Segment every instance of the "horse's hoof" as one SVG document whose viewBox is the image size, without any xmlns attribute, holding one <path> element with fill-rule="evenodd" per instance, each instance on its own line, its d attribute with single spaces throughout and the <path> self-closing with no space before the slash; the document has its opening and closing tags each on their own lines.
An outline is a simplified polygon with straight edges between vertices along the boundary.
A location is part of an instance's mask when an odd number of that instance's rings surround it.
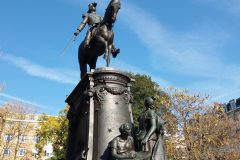
<svg viewBox="0 0 240 160">
<path fill-rule="evenodd" d="M 120 49 L 116 49 L 113 53 L 112 51 L 113 58 L 116 58 L 119 53 L 120 53 Z"/>
<path fill-rule="evenodd" d="M 118 54 L 120 53 L 120 49 L 118 49 L 120 48 L 116 49 L 115 53 Z"/>
</svg>

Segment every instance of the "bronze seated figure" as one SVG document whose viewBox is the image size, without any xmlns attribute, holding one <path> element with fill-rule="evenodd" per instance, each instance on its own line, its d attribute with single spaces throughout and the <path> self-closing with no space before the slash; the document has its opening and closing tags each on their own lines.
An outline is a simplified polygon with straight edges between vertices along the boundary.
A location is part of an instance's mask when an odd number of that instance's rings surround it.
<svg viewBox="0 0 240 160">
<path fill-rule="evenodd" d="M 119 130 L 121 134 L 113 139 L 109 144 L 109 148 L 111 149 L 112 158 L 115 160 L 125 159 L 124 160 L 134 159 L 136 156 L 134 144 L 133 138 L 131 136 L 131 128 L 130 124 L 126 123 L 127 124 L 122 124 L 119 129 Z"/>
<path fill-rule="evenodd" d="M 140 115 L 138 119 L 139 123 L 138 130 L 136 137 L 135 144 L 133 138 L 131 135 L 131 125 L 127 123 L 120 126 L 119 130 L 121 134 L 113 139 L 109 144 L 109 147 L 111 151 L 112 158 L 115 160 L 128 160 L 132 159 L 139 160 L 166 160 L 166 156 L 164 152 L 163 139 L 163 132 L 164 134 L 163 126 L 164 122 L 155 110 L 154 101 L 153 97 L 147 97 L 144 104 L 146 108 Z M 137 150 L 138 151 L 134 150 L 136 145 Z"/>
</svg>

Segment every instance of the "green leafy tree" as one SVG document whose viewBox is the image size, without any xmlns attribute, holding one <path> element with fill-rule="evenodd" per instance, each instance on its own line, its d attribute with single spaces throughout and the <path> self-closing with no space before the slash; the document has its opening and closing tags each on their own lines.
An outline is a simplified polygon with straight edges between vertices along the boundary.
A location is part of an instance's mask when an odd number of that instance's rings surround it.
<svg viewBox="0 0 240 160">
<path fill-rule="evenodd" d="M 137 120 L 139 116 L 139 114 L 143 111 L 144 107 L 144 99 L 149 96 L 153 96 L 155 99 L 155 103 L 156 109 L 165 121 L 168 122 L 165 126 L 167 132 L 171 133 L 175 133 L 177 128 L 176 123 L 176 119 L 174 115 L 170 112 L 171 103 L 170 103 L 168 94 L 160 88 L 160 87 L 157 83 L 152 80 L 150 76 L 130 73 L 130 77 L 134 79 L 135 81 L 131 87 L 131 91 L 133 95 L 133 102 L 132 106 L 133 110 L 134 123 L 136 127 L 138 126 L 138 122 Z"/>
<path fill-rule="evenodd" d="M 68 120 L 66 117 L 67 112 L 69 107 L 67 105 L 64 110 L 60 111 L 59 115 L 57 116 L 52 116 L 42 115 L 40 118 L 40 127 L 37 131 L 37 134 L 40 138 L 40 140 L 38 144 L 36 144 L 36 147 L 39 151 L 39 155 L 41 158 L 44 154 L 43 147 L 49 143 L 52 143 L 53 147 L 53 151 L 54 157 L 51 159 L 63 159 L 65 156 L 66 147 L 67 141 L 68 121 Z"/>
<path fill-rule="evenodd" d="M 150 77 L 146 75 L 134 74 L 130 74 L 130 77 L 134 79 L 135 81 L 132 86 L 131 89 L 131 91 L 133 95 L 134 100 L 133 101 L 133 105 L 132 103 L 134 121 L 136 124 L 137 120 L 137 116 L 138 117 L 140 112 L 144 109 L 144 99 L 148 96 L 153 96 L 160 95 L 161 93 L 159 89 L 159 88 L 158 84 L 152 81 Z M 159 107 L 158 105 L 157 107 Z"/>
</svg>

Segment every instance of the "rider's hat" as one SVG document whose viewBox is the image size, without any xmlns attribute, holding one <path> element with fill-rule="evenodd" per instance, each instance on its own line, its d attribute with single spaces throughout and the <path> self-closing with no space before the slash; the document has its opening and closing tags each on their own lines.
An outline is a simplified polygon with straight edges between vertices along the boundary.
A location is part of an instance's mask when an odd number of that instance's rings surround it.
<svg viewBox="0 0 240 160">
<path fill-rule="evenodd" d="M 95 6 L 96 8 L 97 4 L 96 2 L 92 2 L 94 3 L 90 3 L 89 6 L 90 7 L 91 6 Z"/>
</svg>

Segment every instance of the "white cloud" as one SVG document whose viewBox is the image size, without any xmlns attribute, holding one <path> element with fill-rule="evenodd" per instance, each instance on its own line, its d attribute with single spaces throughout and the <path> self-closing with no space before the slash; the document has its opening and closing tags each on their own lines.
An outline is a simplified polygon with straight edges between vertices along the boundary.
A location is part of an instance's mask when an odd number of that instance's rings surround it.
<svg viewBox="0 0 240 160">
<path fill-rule="evenodd" d="M 202 81 L 198 81 L 194 82 L 189 85 L 187 85 L 188 89 L 189 89 L 192 91 L 204 93 L 208 93 L 210 95 L 210 99 L 213 101 L 225 103 L 232 99 L 238 98 L 240 96 L 240 92 L 239 87 L 240 89 L 240 84 L 238 83 L 231 82 L 219 79 L 210 79 L 208 80 Z"/>
<path fill-rule="evenodd" d="M 151 64 L 155 74 L 160 70 L 173 74 L 182 75 L 177 78 L 187 78 L 189 77 L 202 80 L 193 81 L 188 84 L 182 86 L 198 92 L 207 93 L 213 95 L 212 99 L 220 100 L 221 99 L 225 100 L 239 93 L 236 87 L 240 88 L 240 66 L 237 64 L 225 63 L 221 58 L 221 54 L 220 50 L 231 37 L 229 33 L 225 31 L 219 26 L 215 24 L 207 22 L 204 24 L 199 24 L 195 29 L 185 33 L 174 32 L 163 26 L 160 21 L 147 11 L 128 1 L 122 1 L 122 8 L 121 8 L 118 21 L 122 21 L 138 38 L 142 43 L 145 46 L 149 49 L 149 55 L 152 61 L 148 63 Z M 195 0 L 197 1 L 212 5 L 236 15 L 240 15 L 240 0 Z M 145 74 L 150 74 L 137 66 L 135 66 L 117 61 L 113 63 L 115 66 L 125 70 Z M 154 80 L 169 86 L 169 82 L 152 74 Z M 104 0 L 103 2 L 99 3 L 98 10 L 103 11 L 108 1 Z M 84 0 L 80 3 L 85 6 L 92 1 Z M 104 66 L 105 62 L 100 62 Z"/>
<path fill-rule="evenodd" d="M 139 66 L 134 66 L 118 60 L 117 62 L 116 60 L 115 66 L 118 68 L 122 68 L 120 69 L 128 72 L 143 74 L 148 75 L 150 76 L 151 73 L 151 77 L 153 81 L 154 81 L 161 85 L 161 87 L 166 87 L 170 85 L 170 84 L 171 83 L 166 80 L 160 77 L 155 75 L 150 72 L 138 67 Z"/>
<path fill-rule="evenodd" d="M 144 74 L 149 75 L 149 71 L 147 71 L 138 66 L 134 66 L 125 62 L 122 61 L 117 58 L 117 60 L 113 59 L 111 59 L 111 64 L 110 64 L 112 67 L 119 68 L 124 71 L 129 72 Z M 79 1 L 73 0 L 69 1 L 63 0 L 65 2 L 72 5 L 78 5 L 82 7 L 87 8 L 87 5 L 93 1 L 87 0 Z M 97 10 L 99 14 L 99 15 L 103 15 L 104 12 L 109 2 L 109 0 L 102 0 L 101 3 L 98 3 Z M 151 76 L 154 81 L 160 84 L 161 84 L 162 87 L 166 87 L 171 84 L 166 80 L 156 75 L 153 75 Z M 106 66 L 106 64 L 105 59 L 104 61 L 102 57 L 99 57 L 97 64 L 99 66 Z M 122 1 L 124 7 L 122 7 L 120 11 L 119 16 L 121 16 L 121 14 L 126 15 L 124 14 L 125 10 L 125 7 L 128 7 L 128 2 L 126 5 L 124 1 Z M 125 17 L 121 17 L 117 19 L 121 21 Z M 127 18 L 130 22 L 132 20 L 128 18 Z M 148 36 L 148 34 L 147 34 L 144 36 Z M 140 25 L 142 24 L 138 24 L 136 25 Z M 158 34 L 163 34 L 161 33 L 160 33 Z M 140 22 L 139 20 L 138 22 Z M 131 10 L 131 7 L 130 8 Z"/>
<path fill-rule="evenodd" d="M 34 63 L 22 57 L 18 57 L 13 55 L 7 54 L 5 54 L 2 52 L 0 59 L 4 60 L 9 63 L 14 65 L 20 69 L 21 69 L 30 75 L 47 79 L 62 83 L 70 84 L 75 85 L 79 80 L 79 75 L 77 71 L 75 71 L 64 69 L 60 69 L 48 68 Z"/>
<path fill-rule="evenodd" d="M 2 100 L 0 100 L 0 105 L 2 105 L 6 103 L 6 101 Z"/>
<path fill-rule="evenodd" d="M 119 14 L 120 18 L 118 20 L 123 22 L 138 38 L 142 43 L 145 46 L 149 49 L 149 55 L 153 61 L 149 62 L 156 71 L 163 70 L 183 76 L 178 78 L 189 77 L 196 77 L 204 80 L 200 81 L 195 81 L 183 86 L 188 88 L 197 92 L 208 93 L 214 96 L 212 99 L 220 100 L 220 98 L 225 100 L 230 97 L 234 97 L 237 92 L 235 87 L 240 85 L 240 77 L 238 73 L 240 72 L 240 66 L 235 64 L 225 64 L 221 58 L 219 51 L 224 44 L 231 38 L 230 34 L 217 25 L 212 23 L 200 24 L 197 28 L 186 33 L 176 33 L 164 27 L 158 19 L 148 12 L 134 4 L 128 1 L 122 1 L 122 7 Z M 198 0 L 202 1 L 223 7 L 228 11 L 236 14 L 240 13 L 240 0 Z M 137 66 L 133 66 L 124 62 L 117 61 L 114 61 L 113 65 L 124 70 L 144 74 L 150 74 Z M 166 86 L 170 84 L 168 81 L 163 79 L 156 75 L 152 74 L 153 80 L 158 81 L 160 85 Z M 102 11 L 105 7 L 108 1 L 104 0 L 103 2 L 99 3 L 98 10 Z M 87 5 L 90 1 L 85 0 L 80 3 Z M 104 66 L 106 62 L 100 61 L 100 63 Z"/>
<path fill-rule="evenodd" d="M 4 88 L 4 87 L 1 83 L 0 85 L 0 92 L 2 92 Z"/>
<path fill-rule="evenodd" d="M 201 3 L 207 4 L 212 6 L 213 7 L 221 9 L 226 11 L 230 13 L 235 16 L 240 16 L 240 1 L 238 0 L 195 0 Z"/>
<path fill-rule="evenodd" d="M 5 103 L 12 100 L 15 101 L 28 105 L 41 109 L 45 111 L 49 111 L 56 112 L 52 109 L 51 108 L 53 107 L 46 106 L 38 103 L 23 99 L 18 97 L 3 93 L 0 93 L 0 97 L 2 97 L 6 99 L 5 101 L 1 101 L 0 103 L 3 102 L 1 103 Z"/>
<path fill-rule="evenodd" d="M 213 94 L 214 97 L 228 97 L 233 96 L 238 93 L 236 86 L 240 86 L 240 65 L 230 63 L 226 64 L 221 58 L 221 52 L 219 51 L 231 37 L 231 35 L 216 25 L 212 24 L 199 25 L 198 28 L 187 33 L 177 33 L 167 29 L 161 24 L 161 22 L 152 15 L 144 10 L 128 2 L 124 2 L 125 4 L 121 11 L 125 18 L 126 19 L 121 19 L 138 38 L 142 43 L 145 46 L 149 49 L 152 60 L 150 63 L 155 70 L 164 70 L 172 73 L 173 74 L 181 74 L 181 78 L 185 78 L 192 77 L 190 78 L 204 79 L 199 82 L 192 82 L 184 87 L 189 87 L 193 90 Z M 228 87 L 232 94 L 226 94 Z M 223 83 L 213 83 L 219 80 Z"/>
<path fill-rule="evenodd" d="M 142 9 L 135 6 L 128 2 L 125 10 L 124 7 L 122 13 L 129 18 L 123 19 L 123 20 L 128 27 L 137 35 L 139 39 L 150 51 L 155 69 L 162 68 L 167 69 L 171 71 L 178 72 L 182 74 L 207 76 L 211 77 L 215 75 L 218 70 L 222 65 L 220 58 L 216 56 L 215 50 L 218 45 L 222 44 L 230 36 L 219 28 L 213 28 L 204 26 L 204 28 L 186 33 L 178 34 L 180 33 L 174 33 L 164 28 L 158 20 L 154 18 L 154 16 L 148 13 Z M 140 17 L 142 18 L 135 18 Z M 161 65 L 162 67 L 158 66 Z"/>
<path fill-rule="evenodd" d="M 113 59 L 112 58 L 113 62 L 111 62 L 111 67 L 118 69 L 122 70 L 121 71 L 134 73 L 149 75 L 150 77 L 150 72 L 145 70 L 142 68 L 141 67 L 132 65 L 122 61 L 118 59 L 117 60 Z M 151 76 L 152 80 L 156 82 L 162 86 L 160 87 L 168 87 L 170 84 L 171 83 L 166 80 L 156 75 L 151 74 Z M 101 58 L 98 61 L 98 65 L 101 66 L 105 66 L 106 64 L 105 60 Z"/>
</svg>

